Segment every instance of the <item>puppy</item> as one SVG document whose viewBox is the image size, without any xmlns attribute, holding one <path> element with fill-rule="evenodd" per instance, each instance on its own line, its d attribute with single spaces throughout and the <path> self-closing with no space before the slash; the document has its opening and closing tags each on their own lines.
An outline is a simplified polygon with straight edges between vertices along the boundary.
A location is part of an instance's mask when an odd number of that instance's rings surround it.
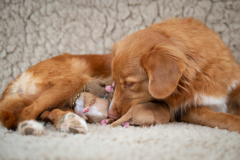
<svg viewBox="0 0 240 160">
<path fill-rule="evenodd" d="M 169 106 L 171 121 L 177 120 L 185 122 L 235 131 L 240 132 L 240 67 L 236 62 L 230 51 L 217 34 L 200 22 L 192 18 L 185 19 L 173 19 L 157 24 L 155 24 L 143 30 L 138 31 L 128 36 L 113 47 L 113 52 L 115 56 L 112 63 L 112 76 L 115 82 L 115 90 L 109 112 L 109 117 L 116 119 L 127 113 L 132 106 L 157 99 L 166 101 Z"/>
<path fill-rule="evenodd" d="M 92 123 L 101 123 L 102 120 L 107 118 L 108 116 L 109 101 L 108 99 L 100 98 L 96 96 L 93 94 L 87 92 L 83 92 L 80 97 L 76 100 L 76 105 L 74 109 L 75 113 L 86 120 L 87 122 Z"/>
<path fill-rule="evenodd" d="M 106 82 L 105 85 L 106 87 L 104 91 L 97 88 L 90 87 L 91 89 L 91 93 L 85 92 L 81 93 L 81 95 L 76 101 L 75 107 L 74 109 L 75 113 L 90 123 L 100 123 L 103 125 L 109 124 L 113 122 L 114 120 L 115 119 L 108 118 L 108 113 L 109 105 L 112 100 L 112 98 L 114 91 L 114 83 L 112 83 L 111 82 L 112 80 L 113 79 L 109 78 L 110 81 Z M 105 94 L 103 98 L 103 96 L 98 96 L 103 94 Z M 110 83 L 113 84 L 111 86 Z M 96 94 L 91 94 L 94 93 Z"/>
<path fill-rule="evenodd" d="M 0 100 L 0 123 L 9 129 L 16 129 L 18 126 L 19 133 L 24 134 L 32 134 L 37 135 L 42 134 L 42 126 L 34 120 L 38 118 L 44 119 L 48 116 L 55 123 L 62 121 L 64 125 L 56 127 L 60 130 L 68 132 L 81 132 L 85 133 L 87 130 L 87 126 L 84 120 L 73 112 L 73 107 L 78 94 L 84 91 L 89 91 L 90 86 L 94 86 L 99 88 L 99 90 L 105 90 L 104 86 L 101 86 L 110 75 L 111 73 L 111 68 L 112 54 L 98 55 L 77 55 L 63 54 L 43 61 L 33 66 L 25 72 L 20 75 L 12 82 L 8 85 Z"/>
<path fill-rule="evenodd" d="M 136 105 L 129 109 L 129 111 L 119 119 L 111 124 L 111 127 L 115 127 L 115 126 L 123 123 L 123 124 L 128 126 L 128 124 L 135 125 L 140 125 L 140 127 L 148 127 L 152 125 L 161 124 L 165 124 L 169 123 L 170 119 L 169 109 L 167 105 L 164 103 L 157 102 L 159 103 L 157 103 L 147 102 L 145 103 L 144 103 Z M 128 121 L 129 121 L 129 123 L 125 123 Z"/>
<path fill-rule="evenodd" d="M 125 123 L 123 122 L 129 121 L 132 126 L 133 125 L 140 125 L 141 127 L 145 126 L 149 126 L 157 124 L 166 124 L 168 123 L 170 119 L 169 110 L 168 106 L 164 103 L 160 102 L 146 102 L 148 103 L 139 104 L 135 106 L 134 106 L 123 116 L 118 120 L 111 124 L 111 128 L 117 125 L 122 123 L 126 124 L 130 124 L 129 123 Z M 83 92 L 80 97 L 76 100 L 76 104 L 74 109 L 75 113 L 90 123 L 101 123 L 102 125 L 109 124 L 109 123 L 114 121 L 115 120 L 107 119 L 108 115 L 109 101 L 107 98 L 107 94 L 104 98 L 100 98 L 92 94 L 87 92 Z"/>
</svg>

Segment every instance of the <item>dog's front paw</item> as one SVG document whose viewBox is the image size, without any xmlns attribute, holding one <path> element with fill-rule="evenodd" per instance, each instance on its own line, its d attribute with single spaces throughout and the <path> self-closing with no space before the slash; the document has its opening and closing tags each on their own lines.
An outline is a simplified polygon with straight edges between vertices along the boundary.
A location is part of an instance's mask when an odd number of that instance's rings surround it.
<svg viewBox="0 0 240 160">
<path fill-rule="evenodd" d="M 60 131 L 72 133 L 86 133 L 88 130 L 88 128 L 85 120 L 77 115 L 73 113 L 68 113 L 62 117 L 60 121 Z"/>
<path fill-rule="evenodd" d="M 43 133 L 43 125 L 40 123 L 33 120 L 29 120 L 27 121 L 21 122 L 18 126 L 18 130 L 19 134 L 24 135 L 42 135 Z"/>
</svg>

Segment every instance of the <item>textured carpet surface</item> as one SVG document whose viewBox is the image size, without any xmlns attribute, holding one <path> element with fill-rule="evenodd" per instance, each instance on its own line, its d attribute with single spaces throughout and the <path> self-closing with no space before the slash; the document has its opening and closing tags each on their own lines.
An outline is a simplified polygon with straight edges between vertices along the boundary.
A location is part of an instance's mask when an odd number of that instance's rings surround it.
<svg viewBox="0 0 240 160">
<path fill-rule="evenodd" d="M 39 159 L 60 160 L 78 160 L 76 159 L 89 160 L 158 160 L 164 159 L 169 160 L 187 160 L 240 160 L 240 134 L 235 132 L 229 132 L 225 130 L 214 129 L 197 125 L 182 123 L 171 123 L 167 125 L 159 125 L 148 128 L 130 127 L 126 129 L 120 126 L 112 128 L 95 124 L 89 124 L 89 131 L 86 135 L 79 134 L 75 135 L 66 133 L 57 132 L 53 126 L 49 124 L 45 127 L 44 135 L 39 137 L 31 136 L 22 136 L 14 132 L 9 131 L 1 126 L 0 128 L 0 159 L 4 160 L 15 159 L 24 160 L 22 159 L 35 160 Z"/>
<path fill-rule="evenodd" d="M 126 36 L 138 30 L 145 28 L 151 24 L 160 22 L 171 17 L 177 17 L 182 18 L 191 16 L 201 21 L 220 35 L 227 46 L 229 47 L 237 61 L 240 63 L 240 0 L 0 0 L 0 93 L 0 97 L 6 86 L 16 77 L 31 66 L 42 60 L 61 54 L 64 52 L 75 54 L 98 53 L 96 54 L 108 53 L 114 43 L 122 39 Z"/>
</svg>

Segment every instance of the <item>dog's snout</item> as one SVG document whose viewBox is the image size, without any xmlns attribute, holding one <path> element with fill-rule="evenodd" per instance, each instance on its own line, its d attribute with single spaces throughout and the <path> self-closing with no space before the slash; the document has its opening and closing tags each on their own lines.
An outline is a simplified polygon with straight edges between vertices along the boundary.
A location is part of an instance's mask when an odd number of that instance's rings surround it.
<svg viewBox="0 0 240 160">
<path fill-rule="evenodd" d="M 108 117 L 116 120 L 117 118 L 117 116 L 116 112 L 115 112 L 113 107 L 111 107 L 108 112 Z"/>
<path fill-rule="evenodd" d="M 109 107 L 108 116 L 108 117 L 113 119 L 117 119 L 117 115 L 115 111 L 115 106 L 116 108 L 114 101 L 114 99 L 113 99 Z"/>
<path fill-rule="evenodd" d="M 116 114 L 109 112 L 108 115 L 108 117 L 113 119 L 116 120 L 117 118 Z"/>
</svg>

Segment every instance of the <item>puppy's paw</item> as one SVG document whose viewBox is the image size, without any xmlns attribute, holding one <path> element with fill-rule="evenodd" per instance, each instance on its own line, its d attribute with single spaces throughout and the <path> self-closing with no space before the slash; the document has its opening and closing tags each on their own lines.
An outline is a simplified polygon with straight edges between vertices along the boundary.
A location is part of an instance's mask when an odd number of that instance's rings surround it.
<svg viewBox="0 0 240 160">
<path fill-rule="evenodd" d="M 42 135 L 43 133 L 43 125 L 40 123 L 33 120 L 30 120 L 22 122 L 18 125 L 18 133 L 22 135 Z"/>
<path fill-rule="evenodd" d="M 108 118 L 110 119 L 104 119 L 101 121 L 101 125 L 105 125 L 110 124 L 114 122 L 114 119 Z"/>
<path fill-rule="evenodd" d="M 85 120 L 77 115 L 73 113 L 68 113 L 62 117 L 60 121 L 60 131 L 72 133 L 86 133 L 88 130 L 88 128 Z"/>
<path fill-rule="evenodd" d="M 125 122 L 121 124 L 123 125 L 122 126 L 126 128 L 130 127 L 129 126 L 129 122 Z"/>
<path fill-rule="evenodd" d="M 105 119 L 101 121 L 101 125 L 107 125 L 108 123 L 108 119 Z"/>
<path fill-rule="evenodd" d="M 89 112 L 89 107 L 86 107 L 83 111 L 83 113 L 85 113 Z"/>
</svg>

